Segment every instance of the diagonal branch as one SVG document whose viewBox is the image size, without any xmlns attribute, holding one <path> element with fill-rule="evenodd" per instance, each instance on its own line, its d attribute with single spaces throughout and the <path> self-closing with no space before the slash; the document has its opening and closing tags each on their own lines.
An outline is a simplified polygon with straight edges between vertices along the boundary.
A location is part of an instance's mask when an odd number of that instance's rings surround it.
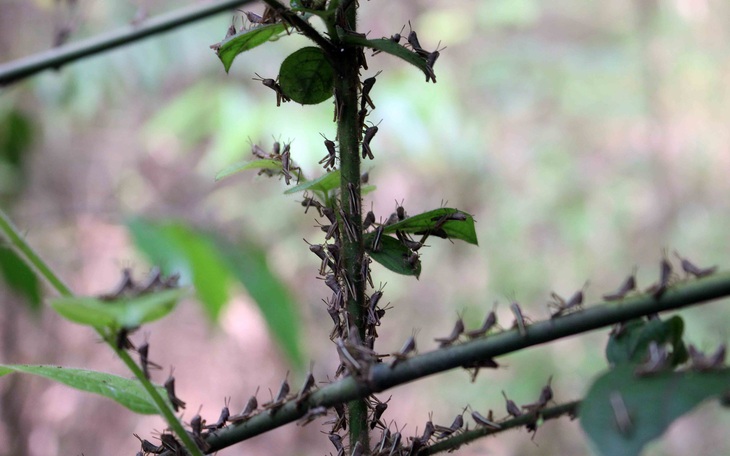
<svg viewBox="0 0 730 456">
<path fill-rule="evenodd" d="M 45 51 L 0 65 L 0 86 L 9 84 L 31 76 L 42 71 L 50 69 L 57 69 L 66 64 L 121 46 L 191 23 L 254 1 L 255 0 L 224 0 L 217 2 L 184 8 L 148 19 L 138 26 L 130 25 L 124 26 L 116 30 L 81 41 Z"/>
<path fill-rule="evenodd" d="M 536 417 L 530 414 L 524 414 L 522 416 L 498 423 L 501 428 L 497 429 L 483 427 L 464 432 L 449 438 L 440 441 L 421 450 L 417 455 L 431 455 L 446 451 L 453 451 L 463 445 L 483 437 L 523 426 L 534 424 Z M 581 401 L 574 401 L 547 408 L 540 412 L 540 418 L 543 420 L 555 419 L 567 414 L 572 417 L 576 416 Z"/>
<path fill-rule="evenodd" d="M 301 418 L 312 407 L 322 406 L 329 407 L 359 398 L 430 375 L 471 364 L 478 361 L 497 357 L 529 347 L 597 329 L 644 316 L 677 309 L 720 298 L 730 295 L 730 273 L 727 272 L 700 279 L 674 285 L 658 299 L 646 294 L 615 302 L 602 303 L 560 318 L 539 321 L 528 326 L 524 335 L 516 329 L 485 337 L 465 343 L 425 353 L 402 362 L 394 368 L 384 364 L 373 366 L 369 382 L 360 382 L 350 377 L 322 388 L 314 393 L 298 406 L 294 400 L 288 402 L 273 415 L 267 412 L 262 412 L 243 423 L 229 426 L 218 431 L 207 439 L 212 451 L 216 451 Z"/>
</svg>

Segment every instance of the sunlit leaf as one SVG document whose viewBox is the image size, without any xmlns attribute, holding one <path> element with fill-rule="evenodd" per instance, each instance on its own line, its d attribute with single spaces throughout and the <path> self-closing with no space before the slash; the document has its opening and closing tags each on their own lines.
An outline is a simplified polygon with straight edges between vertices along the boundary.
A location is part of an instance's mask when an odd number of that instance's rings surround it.
<svg viewBox="0 0 730 456">
<path fill-rule="evenodd" d="M 662 435 L 674 420 L 691 410 L 709 397 L 726 395 L 730 390 L 730 369 L 725 369 L 707 372 L 666 372 L 646 377 L 637 378 L 634 373 L 635 366 L 621 365 L 600 376 L 591 387 L 580 407 L 579 413 L 581 426 L 592 441 L 596 450 L 603 456 L 637 456 L 648 442 Z"/>
<path fill-rule="evenodd" d="M 282 170 L 282 163 L 280 160 L 266 159 L 259 159 L 261 160 L 247 161 L 243 161 L 229 165 L 218 173 L 215 177 L 215 180 L 218 181 L 245 170 L 256 169 Z"/>
<path fill-rule="evenodd" d="M 181 288 L 145 294 L 131 298 L 126 298 L 113 301 L 104 301 L 98 298 L 90 297 L 62 297 L 51 299 L 50 304 L 61 316 L 73 322 L 98 328 L 132 328 L 148 322 L 154 321 L 163 317 L 173 310 L 178 301 L 189 294 L 189 289 Z"/>
<path fill-rule="evenodd" d="M 197 296 L 211 320 L 216 321 L 222 309 L 228 300 L 231 277 L 230 271 L 212 239 L 207 234 L 198 232 L 180 223 L 172 222 L 159 224 L 151 223 L 141 219 L 135 219 L 128 224 L 137 247 L 147 255 L 153 263 L 158 264 L 168 272 L 177 272 L 192 282 Z"/>
<path fill-rule="evenodd" d="M 0 272 L 5 283 L 16 292 L 25 297 L 28 304 L 34 310 L 39 310 L 42 296 L 41 284 L 33 270 L 29 268 L 23 260 L 10 248 L 0 246 Z"/>
<path fill-rule="evenodd" d="M 31 374 L 47 378 L 79 390 L 94 393 L 112 399 L 135 413 L 144 414 L 158 414 L 158 409 L 155 403 L 149 398 L 148 394 L 137 380 L 133 380 L 101 372 L 57 366 L 37 365 L 0 365 L 0 376 L 15 372 Z M 165 390 L 161 387 L 157 387 L 160 394 L 165 398 Z"/>
<path fill-rule="evenodd" d="M 321 192 L 325 193 L 333 189 L 339 188 L 340 184 L 340 170 L 334 170 L 336 171 L 329 172 L 318 178 L 310 181 L 305 182 L 289 189 L 284 192 L 286 194 L 291 194 L 305 191 L 305 190 Z"/>
<path fill-rule="evenodd" d="M 414 263 L 410 263 L 408 260 L 412 253 L 409 249 L 396 239 L 385 235 L 381 237 L 380 246 L 377 252 L 372 250 L 372 245 L 375 238 L 374 233 L 368 233 L 365 237 L 364 241 L 369 255 L 376 261 L 388 269 L 399 274 L 419 277 L 421 272 L 421 263 L 419 259 Z"/>
<path fill-rule="evenodd" d="M 217 50 L 217 54 L 224 66 L 226 72 L 228 72 L 235 57 L 242 53 L 260 45 L 270 40 L 277 38 L 286 31 L 284 23 L 277 23 L 271 24 L 258 25 L 251 29 L 237 33 L 219 43 Z"/>
<path fill-rule="evenodd" d="M 384 228 L 384 233 L 394 233 L 397 231 L 413 234 L 423 234 L 430 231 L 432 236 L 445 237 L 452 239 L 458 239 L 478 246 L 478 244 L 473 217 L 465 212 L 450 208 L 441 208 L 409 217 L 402 221 L 389 225 Z M 450 216 L 457 217 L 456 213 L 465 220 L 449 220 Z"/>
<path fill-rule="evenodd" d="M 283 281 L 271 270 L 266 259 L 266 252 L 256 245 L 249 243 L 238 244 L 234 246 L 221 243 L 221 250 L 225 255 L 234 275 L 244 286 L 249 294 L 257 304 L 273 336 L 278 343 L 289 360 L 297 369 L 301 369 L 305 364 L 300 345 L 300 316 L 294 299 Z"/>
<path fill-rule="evenodd" d="M 682 340 L 684 325 L 682 318 L 678 316 L 674 316 L 666 320 L 654 319 L 647 321 L 638 320 L 627 323 L 621 333 L 611 336 L 606 347 L 606 356 L 610 364 L 615 365 L 626 363 L 641 363 L 646 357 L 649 344 L 653 341 L 660 345 L 668 343 L 672 345 L 672 355 L 671 364 L 675 366 L 685 362 L 688 356 L 686 348 Z"/>
<path fill-rule="evenodd" d="M 322 50 L 317 47 L 306 47 L 294 52 L 285 59 L 280 68 L 279 77 L 279 83 L 283 92 L 294 101 L 301 104 L 318 104 L 333 96 L 334 78 L 334 71 L 329 61 Z"/>
</svg>

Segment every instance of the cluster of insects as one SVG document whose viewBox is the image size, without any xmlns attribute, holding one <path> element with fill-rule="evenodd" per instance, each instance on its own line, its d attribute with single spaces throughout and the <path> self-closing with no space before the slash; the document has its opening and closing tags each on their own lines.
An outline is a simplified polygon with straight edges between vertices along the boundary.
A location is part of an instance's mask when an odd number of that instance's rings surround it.
<svg viewBox="0 0 730 456">
<path fill-rule="evenodd" d="M 289 185 L 292 179 L 296 177 L 296 183 L 299 183 L 301 176 L 301 168 L 295 164 L 291 157 L 291 142 L 282 144 L 281 142 L 275 140 L 273 144 L 271 152 L 266 152 L 259 145 L 251 143 L 251 151 L 253 156 L 259 159 L 266 160 L 272 160 L 281 164 L 281 168 L 272 169 L 268 168 L 261 168 L 257 174 L 264 175 L 271 177 L 277 174 L 284 178 L 286 185 Z"/>
<path fill-rule="evenodd" d="M 166 277 L 162 275 L 161 270 L 155 266 L 147 278 L 140 282 L 134 280 L 131 269 L 126 267 L 122 271 L 122 278 L 117 286 L 110 292 L 99 295 L 98 298 L 103 301 L 107 301 L 111 303 L 115 301 L 129 299 L 155 292 L 164 290 L 178 288 L 179 274 L 174 274 Z M 129 339 L 129 335 L 138 329 L 138 327 L 123 327 L 118 330 L 115 335 L 116 339 L 116 346 L 119 350 L 130 349 L 135 349 L 135 347 Z M 145 344 L 139 348 L 144 350 Z"/>
</svg>

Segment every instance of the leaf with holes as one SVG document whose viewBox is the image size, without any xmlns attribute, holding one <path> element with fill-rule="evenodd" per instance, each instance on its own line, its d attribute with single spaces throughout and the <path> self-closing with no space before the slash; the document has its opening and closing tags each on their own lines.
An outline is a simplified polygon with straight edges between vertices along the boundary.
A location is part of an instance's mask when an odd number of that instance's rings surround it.
<svg viewBox="0 0 730 456">
<path fill-rule="evenodd" d="M 271 24 L 260 25 L 248 30 L 236 34 L 212 46 L 223 64 L 226 72 L 228 72 L 235 57 L 242 53 L 267 42 L 276 39 L 286 31 L 285 25 L 281 23 Z"/>
<path fill-rule="evenodd" d="M 0 365 L 0 377 L 14 372 L 31 374 L 47 378 L 79 390 L 94 393 L 112 399 L 135 413 L 151 415 L 158 413 L 158 408 L 138 381 L 121 377 L 106 373 L 94 371 L 57 366 L 39 365 Z M 163 387 L 157 387 L 161 396 L 166 397 L 166 393 Z"/>
<path fill-rule="evenodd" d="M 333 96 L 334 80 L 334 70 L 321 49 L 317 47 L 305 47 L 289 55 L 281 65 L 279 75 L 279 83 L 283 93 L 294 101 L 301 104 L 318 104 Z"/>
</svg>

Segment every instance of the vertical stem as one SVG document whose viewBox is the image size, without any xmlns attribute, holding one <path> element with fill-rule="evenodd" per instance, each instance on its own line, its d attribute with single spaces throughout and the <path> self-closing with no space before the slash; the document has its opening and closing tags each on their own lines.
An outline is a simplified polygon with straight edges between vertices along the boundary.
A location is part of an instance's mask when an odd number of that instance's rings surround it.
<svg viewBox="0 0 730 456">
<path fill-rule="evenodd" d="M 343 258 L 346 277 L 354 289 L 354 295 L 348 297 L 347 309 L 351 318 L 349 324 L 357 327 L 362 341 L 365 337 L 365 319 L 366 315 L 365 288 L 365 279 L 361 274 L 364 255 L 364 246 L 362 232 L 359 141 L 360 127 L 358 119 L 359 64 L 357 48 L 343 46 L 335 64 L 336 68 L 335 95 L 339 105 L 338 133 L 341 179 L 341 205 L 344 215 L 356 234 L 354 240 L 343 234 Z M 350 427 L 350 443 L 353 447 L 358 442 L 366 449 L 370 448 L 367 418 L 368 409 L 364 398 L 348 403 Z M 348 29 L 356 31 L 356 6 L 351 2 L 346 2 L 349 6 L 344 12 L 341 4 L 338 9 L 336 23 L 346 24 Z M 349 194 L 354 189 L 354 199 L 357 203 L 357 208 L 350 207 Z"/>
<path fill-rule="evenodd" d="M 170 427 L 178 436 L 189 453 L 194 456 L 204 456 L 185 429 L 182 424 L 160 394 L 146 377 L 143 372 L 126 351 L 117 349 L 113 337 L 108 337 L 101 328 L 94 328 L 97 333 L 121 359 L 137 378 L 149 395 Z M 5 238 L 10 245 L 18 252 L 27 265 L 32 268 L 47 281 L 52 288 L 61 296 L 70 297 L 74 295 L 72 291 L 52 270 L 20 235 L 18 230 L 12 223 L 5 213 L 0 208 L 0 239 Z"/>
</svg>

